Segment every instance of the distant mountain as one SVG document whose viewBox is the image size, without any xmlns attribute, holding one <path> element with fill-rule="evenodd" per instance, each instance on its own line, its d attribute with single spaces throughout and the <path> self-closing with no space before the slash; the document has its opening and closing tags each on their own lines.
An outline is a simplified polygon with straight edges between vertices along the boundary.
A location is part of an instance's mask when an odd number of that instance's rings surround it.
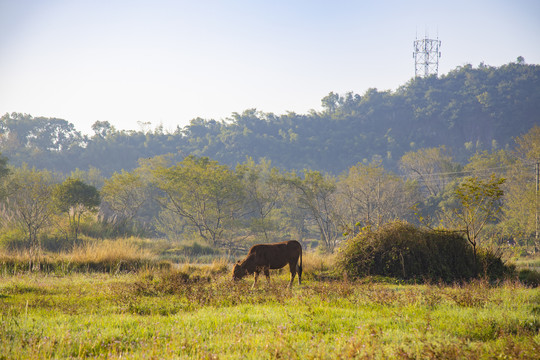
<svg viewBox="0 0 540 360">
<path fill-rule="evenodd" d="M 482 65 L 476 68 L 470 65 L 459 67 L 444 76 L 413 79 L 395 91 L 368 90 L 362 95 L 352 93 L 340 94 L 331 93 L 322 99 L 323 111 L 304 114 L 289 113 L 281 115 L 260 112 L 252 109 L 237 113 L 222 122 L 198 118 L 191 120 L 190 124 L 171 133 L 166 133 L 160 128 L 150 132 L 132 131 L 116 131 L 108 122 L 96 122 L 93 127 L 95 135 L 90 137 L 81 135 L 70 122 L 61 119 L 34 117 L 24 114 L 6 114 L 0 120 L 0 152 L 9 159 L 10 164 L 19 165 L 24 162 L 32 166 L 68 173 L 76 168 L 84 170 L 94 167 L 100 169 L 105 177 L 120 169 L 131 170 L 137 166 L 137 160 L 167 153 L 183 156 L 189 155 L 206 156 L 232 166 L 244 161 L 248 155 L 256 160 L 263 157 L 271 160 L 273 165 L 285 169 L 302 169 L 306 168 L 338 173 L 357 163 L 380 159 L 387 169 L 397 170 L 397 163 L 404 153 L 422 148 L 444 145 L 452 151 L 456 160 L 463 161 L 477 151 L 513 146 L 513 138 L 526 133 L 534 124 L 540 124 L 540 65 L 526 65 L 521 58 L 517 62 L 497 67 Z"/>
</svg>

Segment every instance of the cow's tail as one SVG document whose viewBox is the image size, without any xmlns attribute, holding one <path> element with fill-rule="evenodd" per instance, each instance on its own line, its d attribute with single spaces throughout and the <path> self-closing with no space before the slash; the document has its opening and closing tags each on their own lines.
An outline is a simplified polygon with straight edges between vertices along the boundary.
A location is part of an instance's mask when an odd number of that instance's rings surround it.
<svg viewBox="0 0 540 360">
<path fill-rule="evenodd" d="M 300 260 L 298 264 L 297 265 L 297 269 L 299 285 L 301 285 L 302 267 L 302 248 L 300 248 Z"/>
</svg>

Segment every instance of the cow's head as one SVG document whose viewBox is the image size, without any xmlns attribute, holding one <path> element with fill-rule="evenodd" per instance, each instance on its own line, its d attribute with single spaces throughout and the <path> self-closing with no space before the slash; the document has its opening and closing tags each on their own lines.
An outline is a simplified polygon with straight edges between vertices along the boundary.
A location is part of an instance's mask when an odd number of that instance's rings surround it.
<svg viewBox="0 0 540 360">
<path fill-rule="evenodd" d="M 238 261 L 238 262 L 234 264 L 233 269 L 232 276 L 233 280 L 238 280 L 247 275 L 247 271 L 242 265 L 240 261 Z"/>
</svg>

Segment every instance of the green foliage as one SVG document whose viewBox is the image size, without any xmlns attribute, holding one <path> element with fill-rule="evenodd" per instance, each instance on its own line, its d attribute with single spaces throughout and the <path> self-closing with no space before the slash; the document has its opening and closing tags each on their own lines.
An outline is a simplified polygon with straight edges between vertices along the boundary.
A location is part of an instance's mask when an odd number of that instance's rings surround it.
<svg viewBox="0 0 540 360">
<path fill-rule="evenodd" d="M 59 184 L 55 190 L 55 194 L 58 208 L 63 212 L 73 212 L 78 216 L 82 209 L 90 211 L 94 210 L 100 203 L 100 198 L 99 193 L 95 187 L 84 183 L 82 180 L 73 178 L 68 178 L 61 184 Z"/>
<path fill-rule="evenodd" d="M 69 220 L 69 230 L 74 236 L 76 242 L 80 228 L 81 216 L 87 212 L 95 212 L 101 201 L 99 193 L 94 186 L 85 184 L 82 180 L 73 178 L 67 178 L 63 183 L 56 186 L 54 190 L 54 194 L 56 206 L 63 213 L 67 213 Z"/>
<path fill-rule="evenodd" d="M 131 226 L 126 226 L 125 222 L 105 221 L 91 217 L 81 219 L 79 232 L 80 234 L 90 238 L 96 239 L 123 238 L 133 236 L 147 236 L 147 233 L 142 229 Z"/>
<path fill-rule="evenodd" d="M 10 228 L 4 228 L 0 236 L 0 249 L 11 251 L 16 250 L 20 250 L 28 248 L 28 241 L 27 237 L 25 233 L 22 229 L 15 227 Z"/>
<path fill-rule="evenodd" d="M 8 167 L 7 168 L 7 163 L 8 161 L 6 157 L 2 156 L 1 152 L 0 154 L 0 201 L 4 199 L 2 198 L 6 195 L 5 192 L 4 178 L 8 175 L 10 171 Z"/>
<path fill-rule="evenodd" d="M 82 136 L 68 121 L 13 113 L 0 117 L 0 177 L 12 186 L 11 197 L 0 205 L 4 229 L 13 226 L 15 219 L 15 194 L 28 194 L 41 187 L 32 185 L 30 191 L 14 191 L 19 180 L 7 182 L 5 155 L 16 172 L 25 162 L 38 169 L 46 168 L 63 174 L 32 171 L 47 178 L 48 186 L 70 173 L 69 182 L 78 179 L 101 189 L 105 201 L 99 208 L 99 222 L 79 223 L 78 207 L 66 196 L 60 202 L 64 212 L 69 213 L 71 237 L 82 231 L 99 238 L 135 234 L 143 234 L 177 240 L 204 240 L 213 246 L 237 250 L 258 242 L 293 238 L 308 243 L 322 243 L 321 249 L 332 250 L 346 236 L 353 236 L 357 228 L 368 225 L 376 227 L 396 218 L 414 222 L 413 211 L 429 226 L 442 226 L 463 231 L 473 247 L 514 242 L 530 251 L 540 248 L 534 239 L 536 200 L 531 164 L 538 160 L 540 128 L 536 123 L 540 107 L 540 65 L 527 65 L 522 61 L 498 67 L 466 65 L 439 77 L 413 79 L 395 91 L 368 90 L 363 94 L 330 94 L 322 99 L 323 110 L 303 115 L 292 113 L 277 115 L 249 109 L 221 121 L 196 118 L 183 128 L 164 133 L 162 126 L 150 131 L 149 122 L 140 122 L 141 131 L 119 131 L 106 121 L 98 121 L 93 125 L 94 136 Z M 53 228 L 63 221 L 48 206 L 50 195 L 39 202 L 43 221 L 26 224 L 29 242 L 39 248 L 40 233 L 46 231 L 51 243 L 63 241 Z M 490 214 L 486 202 L 479 201 L 480 190 L 489 195 L 490 184 L 484 179 L 489 169 L 507 182 L 495 184 L 505 194 L 493 193 L 503 206 Z M 306 169 L 302 176 L 290 175 L 288 181 L 283 181 L 287 170 L 295 173 L 296 169 Z M 441 223 L 435 214 L 446 209 L 448 217 Z M 472 174 L 469 181 L 461 177 Z"/>
<path fill-rule="evenodd" d="M 465 238 L 456 233 L 419 229 L 407 223 L 399 222 L 387 224 L 375 231 L 367 230 L 347 242 L 343 248 L 338 263 L 340 269 L 346 271 L 347 275 L 354 278 L 369 276 L 387 276 L 402 279 L 408 279 L 451 282 L 467 280 L 479 276 L 486 276 L 501 279 L 508 273 L 507 269 L 498 258 L 488 252 L 478 261 L 485 265 L 484 270 L 475 266 L 474 255 L 472 249 Z"/>
<path fill-rule="evenodd" d="M 459 164 L 455 163 L 449 153 L 448 149 L 444 146 L 429 148 L 424 148 L 408 152 L 403 155 L 400 160 L 400 167 L 405 174 L 407 174 L 410 179 L 418 181 L 422 184 L 423 190 L 431 196 L 436 196 L 443 192 L 448 183 L 448 178 L 439 176 L 440 174 L 453 173 L 459 169 Z"/>
<path fill-rule="evenodd" d="M 109 179 L 105 180 L 101 193 L 104 201 L 106 201 L 111 210 L 123 221 L 130 222 L 135 218 L 141 208 L 147 201 L 147 188 L 141 176 L 134 172 L 127 172 L 123 170 L 119 173 L 114 173 Z"/>
<path fill-rule="evenodd" d="M 91 137 L 83 136 L 68 122 L 60 119 L 36 117 L 24 114 L 5 114 L 0 120 L 0 133 L 4 134 L 0 146 L 0 150 L 16 167 L 25 162 L 33 166 L 69 173 L 75 169 L 99 168 L 106 177 L 123 170 L 130 171 L 137 167 L 138 160 L 168 153 L 211 158 L 232 167 L 249 156 L 257 161 L 264 157 L 281 169 L 288 170 L 305 168 L 337 174 L 360 162 L 365 163 L 380 159 L 387 170 L 397 171 L 399 159 L 407 152 L 444 145 L 448 149 L 453 149 L 456 160 L 462 162 L 478 151 L 505 149 L 513 143 L 513 138 L 522 135 L 537 123 L 540 110 L 540 66 L 521 63 L 511 63 L 498 67 L 465 65 L 439 77 L 412 79 L 395 91 L 380 91 L 371 88 L 363 94 L 346 93 L 341 95 L 331 92 L 322 99 L 323 110 L 303 115 L 294 113 L 279 115 L 249 109 L 232 115 L 224 121 L 197 118 L 190 121 L 189 125 L 169 133 L 158 127 L 153 131 L 119 131 L 103 120 L 92 125 L 95 135 Z"/>
<path fill-rule="evenodd" d="M 71 249 L 76 243 L 73 239 L 68 238 L 67 234 L 61 231 L 52 231 L 48 232 L 43 232 L 38 235 L 38 240 L 43 251 L 59 252 Z M 5 231 L 0 237 L 0 249 L 8 251 L 26 251 L 29 247 L 28 240 L 25 233 L 19 229 L 13 228 Z"/>
<path fill-rule="evenodd" d="M 231 246 L 231 241 L 225 235 L 239 215 L 242 209 L 244 192 L 241 183 L 234 173 L 226 166 L 207 158 L 200 158 L 189 156 L 170 168 L 160 167 L 153 171 L 155 185 L 163 194 L 159 201 L 162 207 L 185 221 L 203 239 L 214 246 Z"/>
<path fill-rule="evenodd" d="M 463 233 L 470 244 L 472 245 L 475 259 L 478 242 L 481 233 L 488 224 L 494 222 L 502 206 L 502 199 L 504 192 L 500 187 L 506 180 L 493 175 L 488 179 L 482 179 L 478 177 L 466 177 L 455 187 L 453 192 L 454 204 L 450 203 L 443 204 L 443 214 L 444 224 L 452 230 L 459 231 Z"/>
</svg>

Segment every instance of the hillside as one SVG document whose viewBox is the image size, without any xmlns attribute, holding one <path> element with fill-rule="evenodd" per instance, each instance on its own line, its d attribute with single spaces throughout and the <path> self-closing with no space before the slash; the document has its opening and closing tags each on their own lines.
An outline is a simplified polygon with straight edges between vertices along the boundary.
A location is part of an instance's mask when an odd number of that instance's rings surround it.
<svg viewBox="0 0 540 360">
<path fill-rule="evenodd" d="M 443 145 L 452 150 L 455 160 L 464 161 L 478 150 L 512 147 L 513 138 L 525 133 L 535 124 L 540 124 L 540 67 L 519 61 L 498 67 L 481 65 L 476 68 L 470 65 L 459 67 L 444 76 L 413 79 L 394 91 L 368 90 L 362 95 L 352 93 L 340 94 L 330 93 L 322 99 L 323 111 L 306 114 L 289 113 L 280 115 L 249 109 L 220 121 L 199 118 L 191 120 L 190 124 L 171 133 L 165 132 L 159 127 L 152 131 L 117 131 L 107 122 L 95 122 L 93 136 L 83 136 L 68 120 L 38 117 L 20 113 L 6 114 L 0 119 L 0 152 L 9 159 L 10 164 L 18 166 L 24 162 L 39 169 L 46 169 L 69 173 L 77 168 L 83 170 L 98 168 L 105 177 L 120 169 L 131 170 L 137 166 L 138 159 L 169 153 L 182 157 L 190 154 L 209 157 L 225 164 L 234 165 L 249 156 L 256 160 L 264 157 L 272 161 L 273 165 L 285 169 L 315 169 L 337 174 L 357 163 L 381 159 L 385 168 L 395 170 L 402 155 L 409 151 Z"/>
</svg>

